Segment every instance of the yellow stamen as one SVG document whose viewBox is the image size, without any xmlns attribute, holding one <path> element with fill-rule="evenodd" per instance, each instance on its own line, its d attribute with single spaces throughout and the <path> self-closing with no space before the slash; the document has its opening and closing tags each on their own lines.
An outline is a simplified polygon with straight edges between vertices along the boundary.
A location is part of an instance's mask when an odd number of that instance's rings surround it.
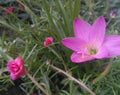
<svg viewBox="0 0 120 95">
<path fill-rule="evenodd" d="M 98 51 L 94 48 L 90 48 L 89 53 L 90 51 L 90 55 L 95 55 L 97 52 Z"/>
</svg>

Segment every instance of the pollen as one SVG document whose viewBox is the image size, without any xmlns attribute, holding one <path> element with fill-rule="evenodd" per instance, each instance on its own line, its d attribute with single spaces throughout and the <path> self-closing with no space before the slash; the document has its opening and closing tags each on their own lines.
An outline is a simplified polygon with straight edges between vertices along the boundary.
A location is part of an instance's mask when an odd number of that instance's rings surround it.
<svg viewBox="0 0 120 95">
<path fill-rule="evenodd" d="M 98 51 L 94 48 L 90 48 L 89 53 L 90 51 L 90 55 L 95 55 L 97 52 Z"/>
</svg>

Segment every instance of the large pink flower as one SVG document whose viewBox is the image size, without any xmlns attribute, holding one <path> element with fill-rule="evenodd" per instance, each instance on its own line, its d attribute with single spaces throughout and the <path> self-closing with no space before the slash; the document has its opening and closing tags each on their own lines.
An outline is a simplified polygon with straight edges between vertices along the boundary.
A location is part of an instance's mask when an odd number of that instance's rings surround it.
<svg viewBox="0 0 120 95">
<path fill-rule="evenodd" d="M 9 60 L 7 64 L 7 68 L 10 73 L 10 77 L 13 81 L 14 80 L 20 77 L 26 73 L 26 70 L 24 66 L 24 62 L 21 57 L 17 57 L 15 60 L 11 59 Z"/>
<path fill-rule="evenodd" d="M 91 25 L 85 21 L 80 18 L 75 18 L 74 21 L 73 25 L 74 29 L 74 33 L 75 37 L 69 37 L 62 39 L 62 43 L 67 47 L 73 50 L 74 51 L 72 55 L 71 54 L 71 58 L 72 62 L 77 62 L 75 63 L 83 62 L 95 59 L 105 58 L 114 57 L 120 55 L 120 36 L 116 35 L 105 35 L 106 27 L 106 23 L 104 17 L 101 16 L 96 19 L 96 21 L 92 24 L 94 25 Z"/>
</svg>

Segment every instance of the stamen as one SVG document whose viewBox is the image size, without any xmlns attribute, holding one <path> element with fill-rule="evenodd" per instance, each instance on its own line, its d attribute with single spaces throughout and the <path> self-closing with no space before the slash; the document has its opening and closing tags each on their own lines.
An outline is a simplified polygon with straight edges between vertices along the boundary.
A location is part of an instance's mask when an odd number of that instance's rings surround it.
<svg viewBox="0 0 120 95">
<path fill-rule="evenodd" d="M 97 53 L 97 50 L 94 48 L 90 48 L 90 54 L 93 55 Z"/>
</svg>

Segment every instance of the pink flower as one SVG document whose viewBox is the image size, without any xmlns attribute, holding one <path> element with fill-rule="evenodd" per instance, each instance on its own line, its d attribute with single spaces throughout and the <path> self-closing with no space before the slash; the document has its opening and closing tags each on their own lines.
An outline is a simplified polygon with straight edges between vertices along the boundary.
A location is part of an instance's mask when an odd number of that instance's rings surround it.
<svg viewBox="0 0 120 95">
<path fill-rule="evenodd" d="M 53 37 L 46 37 L 44 42 L 43 45 L 46 46 L 47 46 L 53 42 Z"/>
<path fill-rule="evenodd" d="M 6 15 L 12 12 L 13 12 L 14 8 L 12 7 L 8 7 L 6 11 L 2 13 Z"/>
<path fill-rule="evenodd" d="M 113 18 L 115 18 L 116 14 L 116 12 L 115 11 L 111 11 L 110 13 L 110 17 Z"/>
<path fill-rule="evenodd" d="M 11 59 L 9 60 L 7 64 L 7 68 L 10 73 L 10 77 L 13 81 L 14 80 L 20 77 L 26 73 L 26 70 L 24 66 L 24 62 L 21 57 L 17 57 L 15 60 Z"/>
<path fill-rule="evenodd" d="M 74 33 L 75 37 L 69 37 L 62 39 L 62 43 L 67 47 L 74 51 L 72 55 L 71 54 L 71 58 L 72 62 L 77 62 L 75 63 L 83 62 L 95 59 L 105 58 L 114 57 L 120 55 L 120 36 L 116 35 L 105 35 L 106 27 L 106 23 L 104 17 L 101 16 L 97 18 L 95 22 L 91 25 L 85 21 L 80 18 L 75 18 L 74 21 L 73 25 L 74 29 Z"/>
</svg>

